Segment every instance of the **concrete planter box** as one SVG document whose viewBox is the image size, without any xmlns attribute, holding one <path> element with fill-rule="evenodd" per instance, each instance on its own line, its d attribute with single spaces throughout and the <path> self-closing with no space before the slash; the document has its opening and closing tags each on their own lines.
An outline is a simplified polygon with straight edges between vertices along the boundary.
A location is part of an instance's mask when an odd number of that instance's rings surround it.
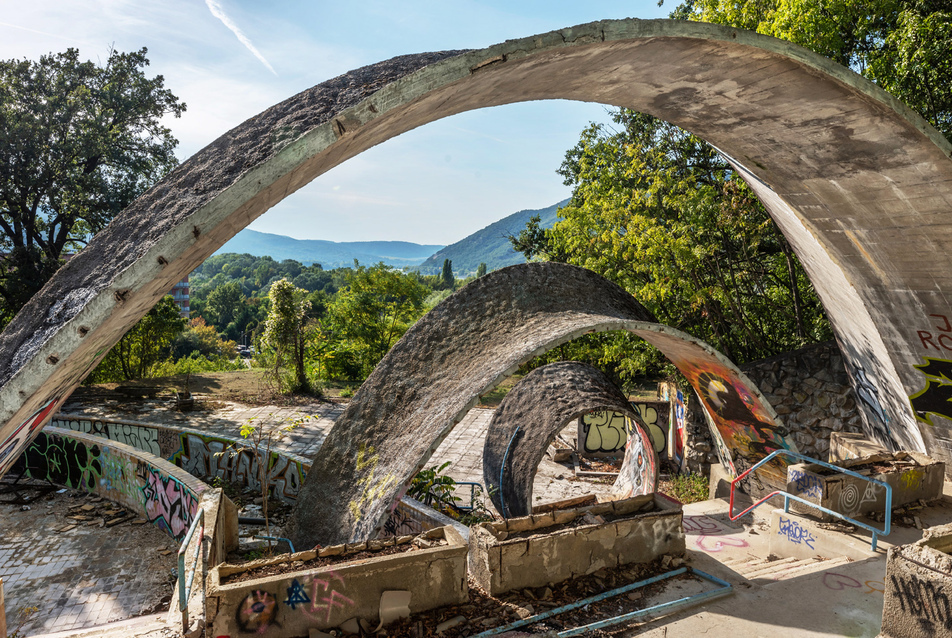
<svg viewBox="0 0 952 638">
<path fill-rule="evenodd" d="M 826 508 L 854 518 L 858 515 L 885 511 L 885 490 L 879 487 L 851 476 L 836 472 L 815 464 L 794 464 L 787 467 L 787 491 Z M 896 507 L 922 499 L 928 501 L 941 497 L 944 478 L 944 463 L 915 452 L 898 452 L 893 454 L 875 455 L 839 462 L 840 466 L 886 483 L 892 487 L 892 507 Z M 791 506 L 794 511 L 819 515 L 821 520 L 828 521 L 834 518 L 791 500 Z M 885 471 L 874 471 L 863 467 L 871 464 L 888 467 Z"/>
<path fill-rule="evenodd" d="M 657 494 L 649 494 L 632 498 L 570 509 L 557 510 L 497 523 L 483 523 L 471 528 L 469 565 L 470 574 L 483 589 L 494 595 L 515 589 L 543 586 L 624 564 L 650 561 L 662 555 L 682 556 L 685 550 L 681 504 Z M 606 518 L 605 522 L 559 527 L 587 515 Z"/>
<path fill-rule="evenodd" d="M 451 527 L 442 527 L 418 536 L 411 541 L 424 546 L 435 540 L 445 539 L 448 545 L 377 557 L 358 559 L 235 583 L 220 584 L 229 576 L 267 565 L 308 561 L 320 556 L 336 556 L 410 542 L 411 537 L 323 548 L 319 551 L 306 551 L 236 566 L 221 563 L 209 573 L 206 603 L 206 623 L 211 627 L 210 636 L 238 636 L 256 634 L 289 636 L 307 636 L 310 629 L 327 629 L 337 627 L 350 618 L 359 618 L 378 625 L 381 595 L 387 591 L 410 591 L 409 607 L 412 614 L 444 605 L 465 603 L 468 599 L 466 557 L 468 549 L 461 535 Z"/>
<path fill-rule="evenodd" d="M 892 638 L 929 638 L 952 635 L 952 554 L 952 524 L 926 529 L 923 538 L 915 543 L 890 548 L 887 557 L 882 628 L 881 636 Z"/>
</svg>

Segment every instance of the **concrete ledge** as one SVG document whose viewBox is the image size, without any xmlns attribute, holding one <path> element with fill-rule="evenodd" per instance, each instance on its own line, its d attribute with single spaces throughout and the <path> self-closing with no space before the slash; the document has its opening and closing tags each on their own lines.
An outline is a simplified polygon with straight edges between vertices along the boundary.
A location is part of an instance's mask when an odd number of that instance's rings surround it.
<svg viewBox="0 0 952 638">
<path fill-rule="evenodd" d="M 820 465 L 803 463 L 787 466 L 787 491 L 826 508 L 852 518 L 868 513 L 885 511 L 886 489 L 843 473 L 836 473 Z M 942 494 L 944 480 L 945 464 L 915 452 L 895 452 L 842 461 L 841 466 L 892 486 L 892 508 L 921 500 L 929 501 L 939 498 Z M 832 516 L 793 501 L 790 506 L 796 511 L 816 515 L 825 521 L 836 520 Z M 862 467 L 875 464 L 889 469 L 876 473 Z"/>
<path fill-rule="evenodd" d="M 771 513 L 768 546 L 770 555 L 785 558 L 789 557 L 802 559 L 844 557 L 859 560 L 882 556 L 883 550 L 871 551 L 869 534 L 864 531 L 849 533 L 824 528 L 820 522 L 792 512 L 786 513 L 781 509 L 774 509 Z"/>
<path fill-rule="evenodd" d="M 176 539 L 182 539 L 198 512 L 200 496 L 210 487 L 171 463 L 118 442 L 105 441 L 101 438 L 52 427 L 43 430 L 13 465 L 11 472 L 96 494 L 129 508 Z"/>
<path fill-rule="evenodd" d="M 414 539 L 403 537 L 397 539 L 335 546 L 262 560 L 239 566 L 221 564 L 209 573 L 206 603 L 206 620 L 211 636 L 232 636 L 263 632 L 280 627 L 280 635 L 303 636 L 311 629 L 327 629 L 339 626 L 348 619 L 359 618 L 377 625 L 382 594 L 388 591 L 406 591 L 410 593 L 410 613 L 468 601 L 466 566 L 467 545 L 453 527 L 444 527 L 424 534 Z M 444 539 L 448 545 L 377 557 L 340 562 L 330 566 L 307 569 L 230 584 L 220 584 L 223 578 L 262 566 L 311 560 L 319 556 L 346 555 L 390 545 L 412 542 L 425 544 Z"/>
<path fill-rule="evenodd" d="M 624 564 L 650 561 L 664 554 L 679 556 L 685 553 L 685 541 L 682 523 L 682 509 L 680 504 L 656 494 L 650 494 L 631 498 L 571 509 L 557 510 L 496 523 L 483 523 L 471 528 L 469 566 L 471 575 L 481 588 L 494 595 L 515 589 L 542 586 Z M 549 532 L 551 528 L 587 517 L 590 522 Z"/>
</svg>

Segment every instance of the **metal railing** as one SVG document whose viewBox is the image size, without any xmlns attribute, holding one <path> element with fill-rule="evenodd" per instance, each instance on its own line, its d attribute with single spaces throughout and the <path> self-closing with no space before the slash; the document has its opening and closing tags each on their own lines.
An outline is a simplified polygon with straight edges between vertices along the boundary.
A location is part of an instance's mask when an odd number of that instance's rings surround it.
<svg viewBox="0 0 952 638">
<path fill-rule="evenodd" d="M 876 551 L 878 536 L 888 536 L 891 530 L 892 496 L 892 487 L 884 482 L 864 476 L 856 472 L 784 449 L 778 449 L 773 452 L 740 475 L 731 482 L 729 517 L 732 521 L 736 520 L 745 515 L 772 497 L 780 495 L 784 497 L 784 512 L 789 514 L 789 504 L 791 499 L 795 500 L 808 506 L 867 530 L 871 533 L 871 550 Z M 754 471 L 780 455 L 786 456 L 817 465 L 845 474 L 882 487 L 886 490 L 884 528 L 879 530 L 869 525 L 805 499 L 782 490 L 776 490 L 768 494 L 738 514 L 734 515 L 734 503 L 735 485 Z"/>
<path fill-rule="evenodd" d="M 463 486 L 468 486 L 470 489 L 469 506 L 459 505 L 454 505 L 458 510 L 469 511 L 474 510 L 476 501 L 477 495 L 482 493 L 483 487 L 481 483 L 464 481 L 458 481 L 454 484 L 458 487 Z"/>
<path fill-rule="evenodd" d="M 204 509 L 200 507 L 197 515 L 185 536 L 178 552 L 178 572 L 179 606 L 182 615 L 183 633 L 188 632 L 188 602 L 193 592 L 192 588 L 200 560 L 201 566 L 201 577 L 200 586 L 203 593 L 206 579 L 207 559 L 205 548 L 204 522 L 205 520 Z M 200 530 L 194 558 L 194 566 L 186 584 L 185 562 L 187 550 L 196 530 Z"/>
</svg>

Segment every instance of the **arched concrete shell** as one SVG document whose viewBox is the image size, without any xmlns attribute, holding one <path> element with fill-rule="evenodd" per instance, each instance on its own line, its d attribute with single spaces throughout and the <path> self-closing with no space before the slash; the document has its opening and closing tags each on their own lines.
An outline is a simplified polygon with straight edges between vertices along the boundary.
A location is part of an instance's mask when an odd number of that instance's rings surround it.
<svg viewBox="0 0 952 638">
<path fill-rule="evenodd" d="M 376 534 L 404 487 L 479 398 L 533 357 L 585 333 L 609 330 L 628 330 L 659 348 L 695 386 L 731 451 L 737 445 L 737 460 L 781 447 L 795 450 L 794 442 L 784 439 L 774 413 L 754 385 L 733 365 L 707 345 L 679 331 L 655 323 L 651 315 L 626 291 L 591 271 L 570 265 L 546 262 L 512 266 L 483 276 L 450 296 L 413 325 L 383 359 L 348 404 L 318 451 L 299 496 L 287 533 L 298 547 L 371 539 Z M 764 468 L 767 479 L 785 484 L 786 472 L 780 464 Z"/>
<path fill-rule="evenodd" d="M 0 336 L 0 474 L 44 424 L 48 416 L 130 326 L 175 283 L 268 208 L 327 170 L 379 143 L 428 122 L 471 109 L 538 99 L 574 99 L 628 107 L 658 116 L 694 132 L 728 154 L 765 203 L 799 255 L 827 310 L 856 388 L 869 436 L 891 447 L 907 447 L 952 462 L 952 418 L 943 369 L 952 367 L 952 223 L 952 147 L 931 127 L 894 98 L 847 69 L 790 43 L 727 27 L 689 22 L 624 20 L 597 22 L 503 43 L 482 50 L 405 56 L 348 73 L 288 99 L 232 130 L 186 162 L 114 220 L 29 303 Z"/>
<path fill-rule="evenodd" d="M 658 472 L 658 461 L 644 422 L 623 393 L 602 371 L 590 365 L 578 362 L 559 362 L 537 368 L 516 383 L 497 408 L 488 427 L 483 454 L 483 472 L 484 484 L 497 511 L 507 518 L 525 516 L 532 514 L 532 493 L 534 477 L 549 445 L 567 424 L 592 411 L 607 411 L 625 414 L 635 425 L 636 431 L 630 434 L 623 467 L 614 487 L 622 498 L 655 492 Z"/>
</svg>

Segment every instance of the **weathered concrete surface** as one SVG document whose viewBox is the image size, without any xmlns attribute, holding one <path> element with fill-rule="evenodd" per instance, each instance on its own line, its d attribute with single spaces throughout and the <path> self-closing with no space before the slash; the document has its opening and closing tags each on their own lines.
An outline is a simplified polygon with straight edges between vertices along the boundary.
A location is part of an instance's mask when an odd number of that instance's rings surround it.
<svg viewBox="0 0 952 638">
<path fill-rule="evenodd" d="M 652 322 L 649 313 L 626 291 L 586 269 L 547 261 L 513 266 L 482 276 L 446 299 L 412 326 L 376 367 L 336 422 L 312 464 L 286 532 L 298 547 L 374 538 L 400 492 L 477 399 L 528 360 L 564 342 L 593 331 L 628 330 L 655 346 L 679 368 L 705 403 L 720 433 L 725 462 L 748 463 L 750 455 L 793 444 L 783 439 L 766 400 L 738 369 L 707 345 L 682 332 Z M 766 466 L 765 475 L 785 485 L 785 466 Z"/>
<path fill-rule="evenodd" d="M 882 637 L 887 638 L 929 638 L 952 635 L 952 529 L 952 524 L 927 529 L 921 540 L 912 544 L 894 547 L 889 550 L 887 559 L 882 627 Z"/>
<path fill-rule="evenodd" d="M 798 463 L 787 467 L 788 476 L 787 491 L 810 502 L 852 518 L 874 512 L 884 512 L 886 507 L 886 488 L 843 473 L 835 472 L 816 464 Z M 942 496 L 945 468 L 944 463 L 914 452 L 899 452 L 860 458 L 840 462 L 840 466 L 889 485 L 892 489 L 891 509 L 919 501 L 931 501 Z M 795 510 L 817 515 L 824 521 L 831 521 L 834 517 L 797 502 L 791 502 Z M 882 472 L 860 471 L 862 467 L 871 463 L 886 467 Z"/>
<path fill-rule="evenodd" d="M 951 364 L 952 271 L 947 243 L 952 239 L 949 212 L 952 201 L 952 148 L 934 129 L 892 97 L 850 71 L 795 45 L 736 29 L 690 22 L 622 20 L 591 23 L 455 55 L 446 52 L 402 57 L 341 76 L 283 102 L 225 135 L 179 168 L 124 212 L 41 291 L 0 336 L 0 474 L 34 436 L 54 409 L 119 338 L 168 289 L 258 215 L 323 172 L 378 143 L 433 120 L 467 110 L 526 100 L 562 98 L 601 102 L 645 111 L 691 130 L 727 153 L 775 217 L 803 262 L 830 316 L 861 404 L 867 435 L 892 449 L 904 447 L 952 460 L 952 411 L 940 395 L 947 391 L 941 370 Z"/>
<path fill-rule="evenodd" d="M 560 362 L 535 369 L 518 382 L 506 396 L 495 412 L 487 433 L 483 454 L 483 470 L 484 484 L 496 509 L 505 517 L 522 517 L 532 514 L 532 488 L 537 468 L 550 444 L 565 425 L 587 412 L 603 410 L 623 413 L 636 423 L 637 431 L 632 433 L 626 451 L 624 465 L 615 484 L 624 498 L 654 492 L 658 473 L 658 461 L 641 417 L 630 405 L 625 395 L 603 372 L 592 366 L 577 362 Z"/>
<path fill-rule="evenodd" d="M 322 567 L 306 569 L 234 583 L 220 584 L 227 575 L 239 574 L 257 566 L 312 560 L 318 556 L 333 556 L 351 554 L 367 549 L 366 545 L 352 547 L 336 546 L 265 559 L 238 566 L 222 564 L 210 571 L 206 603 L 206 619 L 213 636 L 232 636 L 262 634 L 279 628 L 282 636 L 305 636 L 309 629 L 327 629 L 338 627 L 350 617 L 370 621 L 372 627 L 378 626 L 381 597 L 386 591 L 409 591 L 409 610 L 414 613 L 446 605 L 460 604 L 468 601 L 467 564 L 468 545 L 452 526 L 428 531 L 419 538 L 434 545 L 400 553 L 340 562 Z M 411 542 L 408 537 L 386 541 L 370 541 L 369 549 Z"/>
<path fill-rule="evenodd" d="M 631 563 L 648 562 L 663 555 L 682 556 L 685 551 L 685 536 L 682 527 L 682 505 L 661 495 L 649 494 L 628 499 L 571 509 L 558 510 L 522 518 L 515 518 L 497 523 L 482 523 L 471 528 L 469 557 L 470 574 L 482 589 L 494 595 L 517 589 L 550 585 L 572 578 Z"/>
</svg>

